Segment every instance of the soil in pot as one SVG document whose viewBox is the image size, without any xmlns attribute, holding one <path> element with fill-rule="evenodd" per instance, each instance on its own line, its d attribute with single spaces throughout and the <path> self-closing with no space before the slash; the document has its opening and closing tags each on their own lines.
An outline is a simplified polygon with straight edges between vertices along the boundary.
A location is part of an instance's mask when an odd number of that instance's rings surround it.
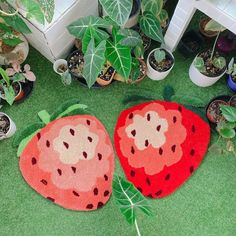
<svg viewBox="0 0 236 236">
<path fill-rule="evenodd" d="M 67 69 L 68 68 L 67 65 L 63 64 L 62 64 L 58 66 L 57 71 L 59 73 L 64 73 Z"/>
<path fill-rule="evenodd" d="M 0 137 L 6 135 L 10 128 L 10 122 L 9 120 L 6 116 L 2 115 L 4 116 L 0 116 Z"/>
<path fill-rule="evenodd" d="M 200 53 L 199 55 L 198 53 L 198 57 L 200 57 L 204 60 L 206 68 L 206 72 L 205 73 L 201 73 L 209 77 L 216 77 L 220 75 L 225 71 L 226 67 L 226 66 L 222 69 L 218 68 L 213 65 L 213 59 L 216 58 L 220 57 L 219 53 L 217 51 L 215 54 L 212 60 L 210 59 L 211 55 L 211 51 L 209 49 L 208 51 Z"/>
<path fill-rule="evenodd" d="M 132 84 L 140 82 L 146 75 L 147 69 L 145 62 L 143 60 L 139 59 L 140 65 L 139 67 L 140 73 L 139 77 L 135 80 L 134 80 L 131 78 L 127 81 Z"/>
<path fill-rule="evenodd" d="M 97 79 L 97 83 L 103 86 L 110 84 L 114 76 L 114 72 L 115 72 L 114 68 L 109 64 L 106 64 L 105 63 L 104 68 L 99 74 Z"/>
<path fill-rule="evenodd" d="M 84 56 L 82 52 L 80 51 L 76 51 L 72 53 L 70 57 L 69 55 L 68 62 L 68 66 L 70 73 L 71 71 L 72 76 L 73 76 L 77 78 L 82 78 L 82 74 L 84 65 Z"/>
<path fill-rule="evenodd" d="M 159 63 L 155 60 L 154 53 L 155 51 L 151 53 L 150 57 L 149 58 L 149 62 L 152 68 L 157 71 L 162 72 L 168 71 L 172 66 L 174 62 L 174 60 L 169 52 L 168 52 L 164 49 L 160 49 L 163 51 L 165 51 L 166 55 L 165 59 L 163 60 Z"/>
<path fill-rule="evenodd" d="M 208 118 L 210 122 L 215 123 L 215 124 L 219 122 L 222 118 L 223 117 L 220 109 L 220 105 L 228 105 L 227 101 L 221 100 L 216 99 L 211 102 L 207 108 L 207 118 Z"/>
</svg>

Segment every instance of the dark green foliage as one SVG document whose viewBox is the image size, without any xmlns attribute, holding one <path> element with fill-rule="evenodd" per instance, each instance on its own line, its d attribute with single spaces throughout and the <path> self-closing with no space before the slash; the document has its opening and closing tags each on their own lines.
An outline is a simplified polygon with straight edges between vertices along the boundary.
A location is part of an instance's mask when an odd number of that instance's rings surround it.
<svg viewBox="0 0 236 236">
<path fill-rule="evenodd" d="M 164 87 L 163 93 L 163 97 L 165 101 L 172 101 L 172 99 L 171 99 L 174 94 L 175 96 L 175 92 L 172 86 L 167 85 L 167 86 Z"/>
</svg>

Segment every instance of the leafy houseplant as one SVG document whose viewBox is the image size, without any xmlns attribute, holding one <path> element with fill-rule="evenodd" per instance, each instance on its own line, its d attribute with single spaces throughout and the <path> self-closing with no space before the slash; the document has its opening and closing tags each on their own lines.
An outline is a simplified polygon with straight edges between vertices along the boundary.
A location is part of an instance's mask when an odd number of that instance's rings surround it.
<svg viewBox="0 0 236 236">
<path fill-rule="evenodd" d="M 16 128 L 15 124 L 8 115 L 2 112 L 0 112 L 0 140 L 11 137 L 12 136 L 13 136 L 16 130 Z"/>
<path fill-rule="evenodd" d="M 13 51 L 15 47 L 23 42 L 26 42 L 26 40 L 21 33 L 27 34 L 31 32 L 29 28 L 18 14 L 19 10 L 22 10 L 27 19 L 36 19 L 39 23 L 44 24 L 46 18 L 47 22 L 51 22 L 54 12 L 54 0 L 44 1 L 46 0 L 33 0 L 35 1 L 27 0 L 1 0 L 0 13 L 0 54 L 5 54 Z M 11 61 L 15 61 L 17 59 L 15 54 L 15 57 L 11 56 Z"/>
<path fill-rule="evenodd" d="M 234 154 L 236 158 L 235 145 L 235 141 L 233 141 L 235 138 L 236 134 L 235 130 L 236 126 L 236 108 L 228 105 L 221 105 L 220 109 L 221 109 L 222 114 L 222 118 L 217 124 L 217 131 L 219 134 L 219 138 L 217 142 L 211 146 L 210 150 L 214 151 L 220 154 L 226 151 Z M 218 143 L 220 139 L 224 139 L 224 140 L 226 143 L 226 149 L 220 146 Z"/>
<path fill-rule="evenodd" d="M 227 74 L 227 84 L 230 89 L 235 92 L 236 92 L 236 63 L 234 63 L 234 58 L 232 58 L 228 66 L 228 68 L 226 72 Z"/>
<path fill-rule="evenodd" d="M 192 82 L 201 87 L 207 87 L 212 85 L 218 81 L 224 74 L 226 70 L 226 62 L 225 58 L 221 56 L 216 52 L 215 51 L 216 44 L 220 34 L 220 32 L 226 29 L 223 27 L 218 23 L 212 20 L 207 23 L 205 27 L 207 30 L 216 31 L 218 32 L 212 49 L 201 53 L 196 56 L 190 68 L 189 73 L 190 78 Z"/>
</svg>

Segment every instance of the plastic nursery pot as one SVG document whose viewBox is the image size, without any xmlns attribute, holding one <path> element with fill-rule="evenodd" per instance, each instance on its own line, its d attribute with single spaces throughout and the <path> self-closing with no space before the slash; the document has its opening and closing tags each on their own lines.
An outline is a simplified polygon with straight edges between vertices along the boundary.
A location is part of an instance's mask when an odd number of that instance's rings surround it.
<svg viewBox="0 0 236 236">
<path fill-rule="evenodd" d="M 55 61 L 53 65 L 53 69 L 55 73 L 59 74 L 60 76 L 66 71 L 68 67 L 67 65 L 67 61 L 64 59 L 59 59 Z"/>
<path fill-rule="evenodd" d="M 217 36 L 216 35 L 218 34 L 218 31 L 205 30 L 205 27 L 207 23 L 212 19 L 208 17 L 204 17 L 200 20 L 199 25 L 199 30 L 202 35 L 208 38 L 212 38 Z"/>
<path fill-rule="evenodd" d="M 29 47 L 27 39 L 21 33 L 17 32 L 14 34 L 20 37 L 18 38 L 23 42 L 14 47 L 5 46 L 1 46 L 3 51 L 0 55 L 0 65 L 9 65 L 13 59 L 17 61 L 21 64 L 25 61 L 28 55 L 29 51 Z"/>
<path fill-rule="evenodd" d="M 113 67 L 109 66 L 106 71 L 105 74 L 105 75 L 101 75 L 101 72 L 100 74 L 96 81 L 99 85 L 104 86 L 105 86 L 109 85 L 112 81 L 116 72 L 115 71 Z M 110 77 L 111 78 L 107 79 L 106 78 L 106 74 L 107 72 Z"/>
<path fill-rule="evenodd" d="M 13 82 L 12 86 L 13 84 L 17 84 L 18 88 L 18 91 L 15 97 L 15 101 L 17 101 L 21 100 L 24 96 L 24 91 L 22 89 L 21 83 L 19 82 Z M 1 93 L 0 96 L 3 100 L 6 100 L 5 96 L 6 95 Z"/>
<path fill-rule="evenodd" d="M 193 61 L 190 67 L 189 72 L 189 76 L 191 81 L 196 85 L 200 87 L 208 87 L 214 84 L 225 74 L 226 70 L 226 67 L 225 69 L 220 75 L 213 77 L 208 76 L 201 73 L 194 65 L 194 61 Z"/>
<path fill-rule="evenodd" d="M 184 35 L 181 39 L 180 43 L 179 44 L 178 49 L 182 55 L 183 54 L 186 57 L 192 57 L 192 55 L 197 53 L 202 45 L 204 40 L 200 34 L 194 30 L 191 30 L 184 34 Z"/>
<path fill-rule="evenodd" d="M 5 128 L 2 130 L 0 130 L 1 131 L 0 134 L 0 140 L 2 140 L 6 138 L 11 138 L 9 137 L 13 136 L 16 131 L 16 126 L 15 124 L 8 115 L 2 112 L 0 112 L 0 120 L 3 121 L 7 122 L 7 127 L 3 127 Z M 5 135 L 1 135 L 1 132 L 5 133 L 3 134 Z"/>
<path fill-rule="evenodd" d="M 210 122 L 216 124 L 222 119 L 222 114 L 220 109 L 220 105 L 228 105 L 228 103 L 227 101 L 229 98 L 226 100 L 225 98 L 224 101 L 220 95 L 219 97 L 217 97 L 212 100 L 211 101 L 207 107 L 206 112 L 207 117 Z"/>
<path fill-rule="evenodd" d="M 170 72 L 174 66 L 175 61 L 174 58 L 173 54 L 168 50 L 163 48 L 157 48 L 153 50 L 149 53 L 147 60 L 147 75 L 150 79 L 155 80 L 163 80 Z M 169 57 L 169 60 L 172 60 L 172 64 L 170 68 L 164 71 L 159 71 L 153 68 L 153 67 L 150 62 L 150 60 L 154 53 L 157 49 L 161 49 L 165 51 L 166 52 L 168 57 Z"/>
<path fill-rule="evenodd" d="M 227 75 L 227 84 L 230 89 L 235 92 L 236 92 L 236 81 L 234 81 L 232 75 L 228 74 L 230 75 Z"/>
</svg>

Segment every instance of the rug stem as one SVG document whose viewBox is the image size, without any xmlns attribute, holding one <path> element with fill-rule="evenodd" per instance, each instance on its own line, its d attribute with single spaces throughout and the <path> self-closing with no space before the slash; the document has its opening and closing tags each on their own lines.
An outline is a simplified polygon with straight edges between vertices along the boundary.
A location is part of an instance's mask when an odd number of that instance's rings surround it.
<svg viewBox="0 0 236 236">
<path fill-rule="evenodd" d="M 136 219 L 135 220 L 135 225 L 137 233 L 138 236 L 141 236 L 138 225 Z"/>
</svg>

